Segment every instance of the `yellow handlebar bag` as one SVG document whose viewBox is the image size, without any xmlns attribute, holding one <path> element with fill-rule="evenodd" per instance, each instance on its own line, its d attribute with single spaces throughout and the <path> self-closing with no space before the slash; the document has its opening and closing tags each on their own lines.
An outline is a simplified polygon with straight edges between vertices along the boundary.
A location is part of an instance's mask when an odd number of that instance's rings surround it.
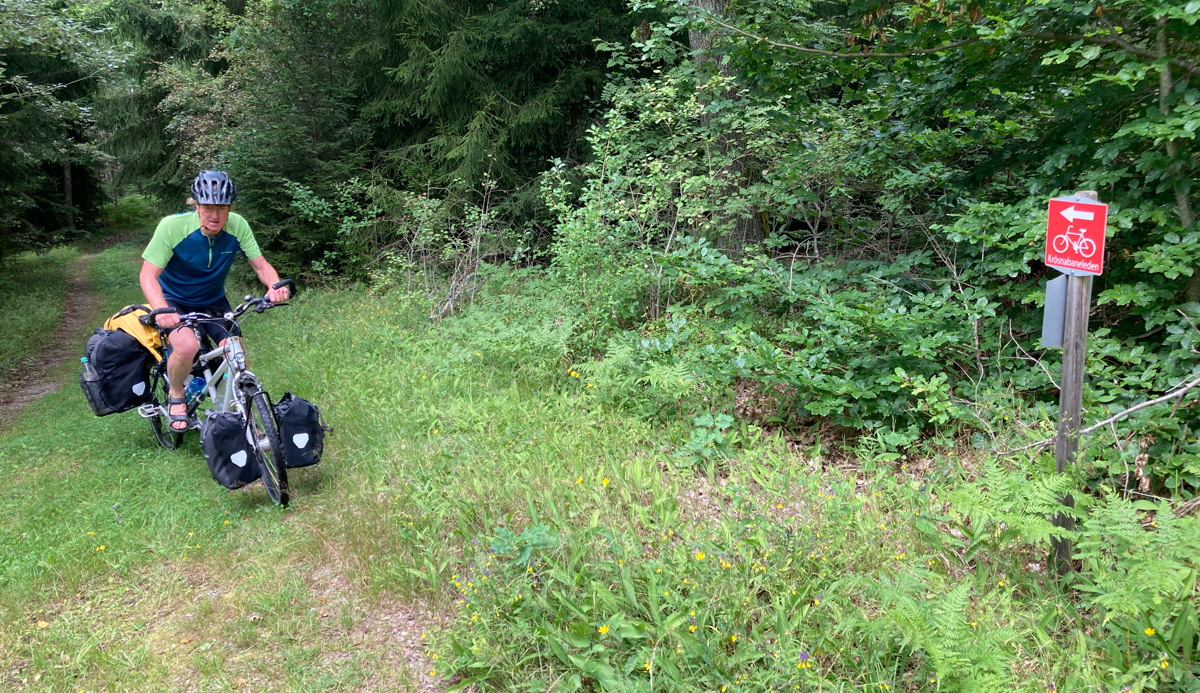
<svg viewBox="0 0 1200 693">
<path fill-rule="evenodd" d="M 138 319 L 143 315 L 148 315 L 151 311 L 143 305 L 130 305 L 104 322 L 103 328 L 107 330 L 120 330 L 132 336 L 147 349 L 157 360 L 161 361 L 164 347 L 159 331 L 155 327 L 144 325 Z"/>
</svg>

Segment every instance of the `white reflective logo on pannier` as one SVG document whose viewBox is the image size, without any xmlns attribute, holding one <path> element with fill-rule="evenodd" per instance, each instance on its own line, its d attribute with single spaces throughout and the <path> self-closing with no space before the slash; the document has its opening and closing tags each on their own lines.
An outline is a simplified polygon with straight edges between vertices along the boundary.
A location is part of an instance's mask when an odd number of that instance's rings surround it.
<svg viewBox="0 0 1200 693">
<path fill-rule="evenodd" d="M 302 449 L 306 446 L 309 441 L 309 434 L 301 432 L 294 435 L 292 439 L 294 444 L 297 448 Z"/>
<path fill-rule="evenodd" d="M 245 450 L 240 450 L 230 455 L 230 461 L 240 468 L 245 467 L 247 463 L 247 454 Z"/>
<path fill-rule="evenodd" d="M 146 389 L 146 382 L 139 382 L 132 387 L 133 393 L 138 396 L 142 395 Z"/>
</svg>

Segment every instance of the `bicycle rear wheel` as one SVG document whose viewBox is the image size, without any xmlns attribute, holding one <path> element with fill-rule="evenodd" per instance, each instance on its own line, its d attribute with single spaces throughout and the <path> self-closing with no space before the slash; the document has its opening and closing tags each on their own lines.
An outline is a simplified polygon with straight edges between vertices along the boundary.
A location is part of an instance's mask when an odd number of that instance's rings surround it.
<svg viewBox="0 0 1200 693">
<path fill-rule="evenodd" d="M 261 478 L 269 496 L 276 503 L 285 507 L 289 501 L 287 478 L 283 458 L 283 449 L 274 415 L 265 393 L 260 392 L 252 397 L 249 403 L 247 415 L 255 450 L 261 470 Z"/>
<path fill-rule="evenodd" d="M 185 431 L 176 431 L 172 429 L 165 414 L 160 414 L 148 418 L 153 433 L 159 445 L 167 450 L 175 450 L 181 445 Z M 150 403 L 156 411 L 165 412 L 168 395 L 168 384 L 164 373 L 152 378 L 153 383 Z"/>
</svg>

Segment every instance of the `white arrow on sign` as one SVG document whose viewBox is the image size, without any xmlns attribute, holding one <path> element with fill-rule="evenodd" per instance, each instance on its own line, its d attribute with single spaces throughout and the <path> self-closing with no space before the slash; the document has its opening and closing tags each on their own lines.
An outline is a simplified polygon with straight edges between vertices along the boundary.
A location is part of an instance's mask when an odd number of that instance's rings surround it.
<svg viewBox="0 0 1200 693">
<path fill-rule="evenodd" d="M 1061 211 L 1059 213 L 1069 221 L 1084 220 L 1094 220 L 1094 212 L 1077 211 L 1072 205 Z"/>
</svg>

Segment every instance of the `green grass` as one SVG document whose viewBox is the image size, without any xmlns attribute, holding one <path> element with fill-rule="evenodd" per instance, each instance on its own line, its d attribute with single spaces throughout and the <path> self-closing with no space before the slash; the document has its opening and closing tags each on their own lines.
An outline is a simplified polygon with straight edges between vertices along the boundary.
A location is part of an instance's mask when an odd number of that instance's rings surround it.
<svg viewBox="0 0 1200 693">
<path fill-rule="evenodd" d="M 114 314 L 122 308 L 131 304 L 145 304 L 145 298 L 141 290 L 138 276 L 142 263 L 140 254 L 152 234 L 148 231 L 144 233 L 138 233 L 118 244 L 103 250 L 90 263 L 89 270 L 92 289 L 103 298 L 101 314 L 102 319 Z"/>
<path fill-rule="evenodd" d="M 407 690 L 421 680 L 445 688 L 472 684 L 486 690 L 855 690 L 1087 690 L 1102 683 L 1184 691 L 1196 681 L 1187 664 L 1164 654 L 1139 620 L 1120 624 L 1121 640 L 1036 565 L 1044 555 L 958 516 L 949 500 L 962 485 L 963 466 L 954 455 L 910 463 L 884 455 L 836 468 L 816 450 L 795 450 L 779 437 L 746 428 L 735 459 L 694 466 L 676 454 L 690 431 L 680 423 L 654 424 L 596 404 L 592 390 L 566 357 L 570 307 L 501 284 L 478 308 L 435 328 L 418 305 L 356 291 L 302 293 L 289 307 L 249 317 L 243 325 L 252 368 L 277 398 L 288 388 L 316 402 L 335 429 L 320 467 L 292 472 L 293 506 L 275 509 L 259 484 L 231 493 L 212 483 L 193 434 L 177 453 L 156 448 L 147 423 L 130 413 L 96 420 L 71 385 L 37 403 L 0 442 L 0 688 L 16 690 Z M 96 265 L 95 283 L 114 307 L 133 301 L 136 242 Z"/>
</svg>

